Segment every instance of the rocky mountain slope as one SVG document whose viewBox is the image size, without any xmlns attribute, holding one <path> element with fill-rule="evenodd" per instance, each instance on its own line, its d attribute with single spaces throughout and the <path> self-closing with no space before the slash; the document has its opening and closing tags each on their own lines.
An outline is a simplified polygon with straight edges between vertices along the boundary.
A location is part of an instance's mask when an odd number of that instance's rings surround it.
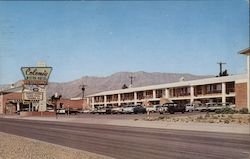
<svg viewBox="0 0 250 159">
<path fill-rule="evenodd" d="M 63 98 L 81 97 L 82 96 L 81 91 L 81 86 L 82 84 L 87 85 L 86 88 L 85 95 L 88 95 L 96 93 L 103 91 L 105 91 L 117 89 L 121 89 L 124 84 L 128 86 L 130 85 L 130 81 L 129 76 L 131 76 L 135 77 L 133 81 L 133 87 L 145 86 L 150 85 L 167 83 L 176 82 L 180 80 L 180 78 L 184 78 L 185 81 L 189 80 L 206 78 L 212 76 L 199 76 L 190 74 L 168 73 L 160 73 L 156 72 L 152 73 L 142 72 L 121 72 L 113 74 L 109 76 L 103 77 L 95 77 L 85 76 L 80 79 L 78 79 L 73 81 L 62 83 L 57 83 L 53 82 L 49 83 L 48 88 L 48 97 L 57 92 L 62 95 Z"/>
</svg>

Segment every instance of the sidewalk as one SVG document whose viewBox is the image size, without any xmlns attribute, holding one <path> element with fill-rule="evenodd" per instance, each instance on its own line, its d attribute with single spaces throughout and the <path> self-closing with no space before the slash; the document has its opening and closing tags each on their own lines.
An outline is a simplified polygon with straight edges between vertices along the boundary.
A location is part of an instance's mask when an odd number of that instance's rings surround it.
<svg viewBox="0 0 250 159">
<path fill-rule="evenodd" d="M 187 122 L 189 123 L 182 122 L 178 122 L 158 121 L 154 121 L 136 120 L 130 119 L 126 120 L 108 119 L 100 119 L 86 118 L 64 117 L 60 117 L 57 119 L 54 117 L 22 117 L 16 116 L 12 117 L 8 116 L 5 116 L 5 118 L 9 118 L 22 119 L 31 120 L 52 121 L 65 122 L 74 123 L 78 123 L 99 124 L 103 124 L 121 126 L 141 127 L 150 128 L 172 129 L 177 130 L 182 130 L 201 131 L 212 132 L 229 133 L 246 134 L 250 134 L 250 125 L 244 124 L 233 124 L 211 123 L 207 123 Z"/>
</svg>

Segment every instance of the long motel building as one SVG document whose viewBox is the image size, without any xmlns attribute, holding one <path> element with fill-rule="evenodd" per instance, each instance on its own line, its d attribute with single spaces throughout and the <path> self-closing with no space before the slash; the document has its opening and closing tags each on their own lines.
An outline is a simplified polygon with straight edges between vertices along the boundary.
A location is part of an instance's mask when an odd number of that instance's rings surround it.
<svg viewBox="0 0 250 159">
<path fill-rule="evenodd" d="M 226 76 L 212 77 L 203 79 L 186 81 L 182 80 L 178 82 L 163 84 L 140 87 L 132 87 L 125 89 L 106 91 L 91 95 L 87 96 L 87 104 L 93 109 L 102 106 L 120 106 L 133 104 L 136 105 L 152 106 L 153 105 L 162 104 L 171 101 L 178 103 L 188 104 L 189 103 L 209 103 L 213 102 L 218 103 L 230 103 L 235 106 L 236 109 L 247 108 L 250 113 L 250 47 L 239 52 L 239 54 L 246 56 L 247 62 L 247 73 L 245 74 L 232 75 Z"/>
<path fill-rule="evenodd" d="M 99 106 L 119 106 L 132 104 L 139 105 L 143 105 L 147 106 L 161 104 L 165 103 L 167 101 L 171 101 L 179 103 L 208 103 L 213 102 L 220 103 L 224 103 L 228 102 L 236 106 L 238 109 L 247 107 L 247 74 L 242 74 L 240 75 L 235 75 L 219 77 L 215 77 L 203 79 L 188 81 L 183 81 L 172 83 L 163 84 L 147 86 L 143 87 L 139 87 L 107 91 L 88 96 L 88 101 L 92 108 L 95 108 Z"/>
</svg>

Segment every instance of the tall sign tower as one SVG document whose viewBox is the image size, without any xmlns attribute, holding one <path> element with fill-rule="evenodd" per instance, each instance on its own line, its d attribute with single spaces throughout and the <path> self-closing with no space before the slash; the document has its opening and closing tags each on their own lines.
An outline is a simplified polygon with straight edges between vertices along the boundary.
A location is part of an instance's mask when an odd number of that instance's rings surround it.
<svg viewBox="0 0 250 159">
<path fill-rule="evenodd" d="M 43 62 L 38 62 L 36 67 L 22 67 L 21 70 L 24 77 L 23 84 L 23 89 L 22 96 L 23 100 L 25 103 L 29 103 L 30 106 L 32 111 L 36 110 L 37 111 L 46 111 L 46 104 L 47 106 L 46 95 L 47 89 L 46 87 L 48 84 L 49 77 L 51 73 L 52 69 L 52 67 L 46 67 L 46 64 Z"/>
</svg>

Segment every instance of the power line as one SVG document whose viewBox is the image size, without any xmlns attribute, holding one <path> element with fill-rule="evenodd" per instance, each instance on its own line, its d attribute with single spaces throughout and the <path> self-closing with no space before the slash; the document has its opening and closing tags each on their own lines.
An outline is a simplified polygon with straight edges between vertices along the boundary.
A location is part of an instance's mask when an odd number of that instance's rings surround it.
<svg viewBox="0 0 250 159">
<path fill-rule="evenodd" d="M 220 77 L 223 73 L 223 68 L 222 68 L 224 64 L 227 64 L 224 62 L 217 62 L 218 65 L 219 63 L 220 71 L 219 75 Z"/>
</svg>

